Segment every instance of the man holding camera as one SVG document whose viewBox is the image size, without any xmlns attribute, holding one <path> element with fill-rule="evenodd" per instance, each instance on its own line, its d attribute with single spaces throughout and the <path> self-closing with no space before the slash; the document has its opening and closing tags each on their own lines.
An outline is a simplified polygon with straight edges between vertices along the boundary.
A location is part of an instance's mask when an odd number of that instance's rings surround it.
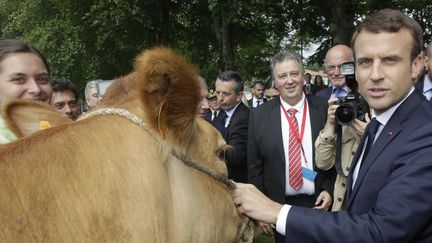
<svg viewBox="0 0 432 243">
<path fill-rule="evenodd" d="M 346 84 L 345 76 L 341 74 L 341 64 L 354 61 L 353 53 L 350 47 L 343 45 L 336 45 L 328 50 L 325 60 L 325 65 L 327 72 L 328 78 L 332 85 L 327 88 L 320 91 L 316 93 L 316 96 L 322 97 L 326 99 L 337 97 L 341 97 L 345 96 L 350 92 Z"/>
<path fill-rule="evenodd" d="M 347 184 L 347 179 L 350 168 L 351 162 L 365 128 L 370 119 L 365 113 L 369 113 L 367 105 L 360 96 L 357 91 L 358 85 L 355 79 L 353 57 L 352 49 L 344 45 L 336 45 L 327 52 L 326 61 L 327 73 L 334 86 L 322 91 L 321 95 L 325 93 L 331 98 L 328 101 L 329 106 L 327 120 L 325 127 L 320 133 L 315 143 L 317 167 L 323 170 L 330 170 L 335 169 L 337 173 L 333 195 L 334 203 L 333 201 L 332 211 L 339 211 L 344 209 L 344 201 Z"/>
<path fill-rule="evenodd" d="M 347 178 L 350 170 L 351 162 L 367 124 L 370 120 L 368 114 L 365 115 L 366 122 L 356 118 L 348 124 L 341 127 L 342 136 L 339 141 L 337 141 L 336 126 L 341 124 L 337 124 L 336 112 L 339 105 L 338 98 L 331 98 L 327 101 L 329 106 L 326 125 L 319 135 L 315 143 L 315 159 L 318 168 L 324 170 L 330 170 L 336 167 L 337 175 L 334 187 L 333 196 L 333 202 L 332 211 L 339 211 L 344 209 L 345 200 L 345 195 L 348 183 L 347 182 Z M 338 148 L 336 143 L 339 142 L 340 146 Z"/>
</svg>

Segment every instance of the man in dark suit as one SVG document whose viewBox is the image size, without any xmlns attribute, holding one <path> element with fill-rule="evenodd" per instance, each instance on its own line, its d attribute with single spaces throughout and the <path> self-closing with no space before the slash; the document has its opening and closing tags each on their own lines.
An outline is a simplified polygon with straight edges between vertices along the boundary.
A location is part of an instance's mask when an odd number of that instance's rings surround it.
<svg viewBox="0 0 432 243">
<path fill-rule="evenodd" d="M 247 147 L 248 122 L 249 116 L 249 108 L 244 105 L 241 101 L 244 86 L 242 78 L 238 72 L 230 71 L 226 71 L 218 75 L 215 85 L 217 97 L 222 110 L 224 110 L 226 115 L 225 124 L 221 131 L 225 140 L 231 147 L 225 154 L 225 158 L 227 163 L 228 173 L 228 178 L 241 182 L 247 182 L 247 170 L 246 161 L 247 155 L 246 151 Z"/>
<path fill-rule="evenodd" d="M 327 88 L 317 92 L 316 96 L 322 97 L 328 100 L 330 98 L 346 96 L 350 91 L 346 84 L 345 76 L 341 74 L 340 70 L 341 64 L 348 62 L 353 62 L 354 60 L 353 54 L 351 48 L 345 45 L 336 45 L 328 50 L 325 59 L 325 65 L 329 81 L 333 84 Z"/>
<path fill-rule="evenodd" d="M 222 131 L 225 124 L 226 115 L 224 111 L 225 110 L 222 110 L 220 105 L 217 99 L 216 91 L 213 89 L 209 89 L 208 94 L 206 98 L 208 102 L 210 108 L 208 112 L 206 114 L 204 118 L 206 120 L 210 123 L 216 128 L 220 131 Z"/>
<path fill-rule="evenodd" d="M 425 99 L 431 100 L 432 96 L 432 41 L 428 46 L 426 50 L 426 55 L 427 57 L 425 63 L 427 73 L 424 75 L 423 79 L 419 80 L 415 83 L 415 87 L 427 98 Z"/>
<path fill-rule="evenodd" d="M 249 122 L 248 147 L 248 172 L 249 182 L 256 186 L 268 196 L 276 202 L 326 210 L 331 206 L 331 195 L 333 191 L 332 180 L 332 172 L 326 172 L 317 169 L 314 159 L 314 148 L 313 144 L 319 133 L 325 124 L 327 116 L 327 101 L 323 98 L 312 96 L 306 96 L 303 91 L 304 78 L 303 77 L 304 69 L 299 56 L 291 52 L 282 52 L 275 55 L 272 60 L 271 65 L 276 88 L 280 91 L 280 96 L 251 111 Z M 304 171 L 299 176 L 300 186 L 296 187 L 296 183 L 291 180 L 296 176 L 294 167 L 298 157 L 298 169 Z M 294 128 L 297 135 L 295 144 L 291 143 L 291 132 Z M 276 234 L 276 242 L 284 242 L 283 235 Z M 262 225 L 264 232 L 271 234 L 271 230 Z M 288 112 L 295 108 L 295 114 L 291 116 Z M 297 123 L 298 129 L 293 126 L 293 122 Z M 298 152 L 298 156 L 293 153 L 294 150 Z"/>
<path fill-rule="evenodd" d="M 264 82 L 260 80 L 254 82 L 251 88 L 252 96 L 252 98 L 248 100 L 248 105 L 250 109 L 255 108 L 261 105 L 268 100 L 264 97 L 265 86 Z"/>
<path fill-rule="evenodd" d="M 304 80 L 305 82 L 303 86 L 303 92 L 307 95 L 316 95 L 314 94 L 318 91 L 319 87 L 311 82 L 311 80 L 312 78 L 310 73 L 305 73 L 304 76 Z"/>
<path fill-rule="evenodd" d="M 432 108 L 427 100 L 413 86 L 413 81 L 417 78 L 421 68 L 422 29 L 416 21 L 396 10 L 385 9 L 375 13 L 365 19 L 355 32 L 352 41 L 356 58 L 356 75 L 359 85 L 359 91 L 371 107 L 375 117 L 368 125 L 353 160 L 353 165 L 350 172 L 347 199 L 347 212 L 328 213 L 287 205 L 283 206 L 268 199 L 251 185 L 239 184 L 233 198 L 240 212 L 267 223 L 276 223 L 277 230 L 285 235 L 287 242 L 432 242 Z"/>
</svg>

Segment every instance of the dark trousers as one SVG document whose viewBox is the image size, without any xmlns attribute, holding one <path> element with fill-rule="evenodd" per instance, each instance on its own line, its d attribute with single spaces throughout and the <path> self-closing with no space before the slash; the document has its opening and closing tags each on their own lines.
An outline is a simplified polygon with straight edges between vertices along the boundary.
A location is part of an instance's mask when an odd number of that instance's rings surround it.
<svg viewBox="0 0 432 243">
<path fill-rule="evenodd" d="M 291 196 L 287 196 L 286 195 L 284 204 L 288 204 L 294 206 L 298 206 L 302 207 L 313 208 L 315 205 L 315 196 L 313 195 L 307 195 L 301 194 L 299 195 Z M 274 236 L 275 240 L 275 243 L 285 243 L 285 237 L 274 230 L 275 234 Z"/>
</svg>

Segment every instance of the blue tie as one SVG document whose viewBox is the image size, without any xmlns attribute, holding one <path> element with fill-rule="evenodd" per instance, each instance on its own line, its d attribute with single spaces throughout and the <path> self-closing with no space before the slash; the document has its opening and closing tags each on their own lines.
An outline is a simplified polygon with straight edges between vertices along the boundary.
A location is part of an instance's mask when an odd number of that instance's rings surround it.
<svg viewBox="0 0 432 243">
<path fill-rule="evenodd" d="M 373 118 L 368 125 L 368 126 L 366 129 L 367 139 L 367 143 L 366 148 L 363 155 L 362 161 L 364 161 L 366 158 L 370 150 L 375 139 L 375 136 L 380 124 L 376 119 L 377 118 Z"/>
<path fill-rule="evenodd" d="M 334 89 L 334 97 L 340 97 L 342 93 L 342 88 L 338 88 L 340 87 Z"/>
</svg>

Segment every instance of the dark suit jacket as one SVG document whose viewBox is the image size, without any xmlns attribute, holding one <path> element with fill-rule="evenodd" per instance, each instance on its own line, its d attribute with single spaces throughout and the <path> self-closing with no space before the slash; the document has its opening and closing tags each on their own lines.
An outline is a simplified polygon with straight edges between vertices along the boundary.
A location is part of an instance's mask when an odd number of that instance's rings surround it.
<svg viewBox="0 0 432 243">
<path fill-rule="evenodd" d="M 248 128 L 249 112 L 249 108 L 245 106 L 241 101 L 240 103 L 234 112 L 231 118 L 228 126 L 223 134 L 227 144 L 233 147 L 225 152 L 225 158 L 227 163 L 228 173 L 228 177 L 233 180 L 237 182 L 247 182 L 247 144 Z"/>
<path fill-rule="evenodd" d="M 414 87 L 418 90 L 423 94 L 424 83 L 424 79 L 420 79 L 422 80 L 418 80 L 414 85 Z"/>
<path fill-rule="evenodd" d="M 273 200 L 284 204 L 285 196 L 286 179 L 285 172 L 285 160 L 283 144 L 281 118 L 280 103 L 280 99 L 272 99 L 265 104 L 251 111 L 249 122 L 248 147 L 248 174 L 249 182 L 253 184 Z M 313 145 L 321 130 L 324 126 L 327 118 L 327 101 L 321 98 L 313 96 L 308 96 L 308 110 L 310 115 L 313 152 L 312 158 L 315 158 Z M 335 171 L 323 171 L 316 168 L 316 164 L 314 159 L 313 164 L 314 168 L 318 173 L 315 180 L 315 191 L 317 195 L 324 189 L 332 195 L 333 190 L 333 186 L 330 180 L 327 180 Z"/>
<path fill-rule="evenodd" d="M 251 99 L 249 99 L 247 100 L 249 108 L 252 109 L 253 109 L 253 103 L 252 105 L 253 99 L 252 97 Z M 267 102 L 267 99 L 265 98 L 263 98 L 263 102 Z M 261 103 L 260 105 L 262 105 Z"/>
<path fill-rule="evenodd" d="M 224 111 L 221 109 L 218 114 L 216 118 L 212 121 L 211 122 L 212 115 L 212 111 L 210 110 L 207 112 L 204 119 L 208 121 L 210 123 L 220 131 L 221 131 L 221 128 L 224 127 L 225 123 L 225 117 L 226 119 L 225 111 Z"/>
<path fill-rule="evenodd" d="M 347 212 L 343 212 L 330 214 L 298 207 L 292 207 L 288 215 L 286 230 L 286 242 L 420 242 L 432 242 L 432 108 L 428 102 L 421 93 L 416 90 L 397 109 L 379 135 L 372 147 L 366 160 L 362 163 L 354 189 L 348 184 Z M 360 146 L 352 162 L 356 163 L 360 154 Z M 348 181 L 352 181 L 352 170 Z"/>
<path fill-rule="evenodd" d="M 330 99 L 332 93 L 333 87 L 328 87 L 319 91 L 315 94 L 316 96 L 324 98 L 328 100 L 329 99 Z"/>
</svg>

